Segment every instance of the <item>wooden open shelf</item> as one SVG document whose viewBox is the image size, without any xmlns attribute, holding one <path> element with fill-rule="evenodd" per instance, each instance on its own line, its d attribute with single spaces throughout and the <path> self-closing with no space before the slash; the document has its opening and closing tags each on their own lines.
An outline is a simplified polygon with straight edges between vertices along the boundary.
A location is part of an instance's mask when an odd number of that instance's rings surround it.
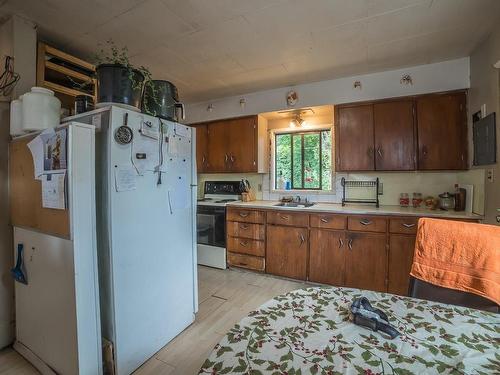
<svg viewBox="0 0 500 375">
<path fill-rule="evenodd" d="M 88 62 L 52 47 L 40 41 L 38 44 L 37 69 L 37 85 L 43 87 L 47 88 L 55 92 L 55 96 L 61 100 L 62 107 L 68 109 L 70 115 L 74 114 L 74 107 L 75 97 L 79 95 L 87 95 L 92 97 L 95 104 L 97 97 L 97 81 L 95 77 L 95 66 Z M 79 84 L 90 83 L 89 89 L 75 87 L 75 82 Z"/>
</svg>

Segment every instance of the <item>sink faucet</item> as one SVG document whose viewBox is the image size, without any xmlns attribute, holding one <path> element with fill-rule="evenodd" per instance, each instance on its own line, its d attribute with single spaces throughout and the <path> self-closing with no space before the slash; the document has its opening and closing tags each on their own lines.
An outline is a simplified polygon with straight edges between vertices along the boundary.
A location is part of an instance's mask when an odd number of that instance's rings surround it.
<svg viewBox="0 0 500 375">
<path fill-rule="evenodd" d="M 295 198 L 295 202 L 300 203 L 301 201 L 301 196 L 299 195 L 298 194 Z"/>
</svg>

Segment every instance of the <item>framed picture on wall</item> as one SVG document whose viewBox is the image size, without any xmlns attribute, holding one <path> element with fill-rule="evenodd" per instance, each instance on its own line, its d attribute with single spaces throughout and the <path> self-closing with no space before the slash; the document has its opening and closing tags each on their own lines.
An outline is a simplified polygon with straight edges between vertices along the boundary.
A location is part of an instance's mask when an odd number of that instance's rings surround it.
<svg viewBox="0 0 500 375">
<path fill-rule="evenodd" d="M 473 165 L 478 166 L 495 164 L 496 162 L 497 147 L 496 142 L 496 115 L 494 112 L 473 123 L 473 146 L 474 152 Z"/>
</svg>

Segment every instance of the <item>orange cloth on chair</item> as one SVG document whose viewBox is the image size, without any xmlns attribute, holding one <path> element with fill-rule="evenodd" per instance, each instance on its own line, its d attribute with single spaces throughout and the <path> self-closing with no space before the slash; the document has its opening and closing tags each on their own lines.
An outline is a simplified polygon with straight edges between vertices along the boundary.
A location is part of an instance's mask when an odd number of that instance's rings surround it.
<svg viewBox="0 0 500 375">
<path fill-rule="evenodd" d="M 413 263 L 410 275 L 414 277 L 438 286 L 459 290 L 476 294 L 500 304 L 500 227 L 488 225 L 455 221 L 423 218 L 419 220 Z"/>
</svg>

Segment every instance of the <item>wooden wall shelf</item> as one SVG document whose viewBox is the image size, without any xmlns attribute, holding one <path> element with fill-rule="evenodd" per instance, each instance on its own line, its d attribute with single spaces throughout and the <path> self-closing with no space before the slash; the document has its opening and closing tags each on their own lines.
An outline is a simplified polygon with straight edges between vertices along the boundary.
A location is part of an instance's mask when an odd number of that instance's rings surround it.
<svg viewBox="0 0 500 375">
<path fill-rule="evenodd" d="M 62 107 L 69 110 L 69 114 L 73 114 L 75 97 L 79 95 L 87 95 L 92 97 L 95 104 L 97 96 L 97 81 L 95 77 L 95 66 L 90 63 L 48 45 L 42 42 L 38 42 L 37 69 L 37 85 L 54 91 L 56 96 L 61 100 Z M 89 90 L 77 88 L 75 83 L 81 84 L 89 82 Z"/>
</svg>

